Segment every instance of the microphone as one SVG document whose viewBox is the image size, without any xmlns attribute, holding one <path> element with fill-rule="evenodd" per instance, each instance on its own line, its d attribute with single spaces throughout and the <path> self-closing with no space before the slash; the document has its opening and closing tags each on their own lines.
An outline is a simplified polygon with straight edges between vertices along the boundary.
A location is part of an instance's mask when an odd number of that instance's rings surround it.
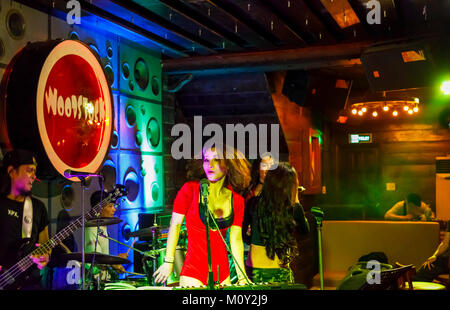
<svg viewBox="0 0 450 310">
<path fill-rule="evenodd" d="M 323 218 L 324 216 L 324 212 L 318 207 L 312 207 L 311 209 L 311 213 L 314 214 L 312 215 L 318 218 Z"/>
<path fill-rule="evenodd" d="M 64 177 L 68 178 L 68 179 L 76 177 L 76 178 L 83 179 L 87 177 L 101 177 L 101 175 L 84 172 L 77 171 L 73 171 L 69 169 L 68 169 L 64 171 Z"/>
<path fill-rule="evenodd" d="M 209 190 L 209 180 L 205 178 L 204 178 L 200 180 L 201 192 L 202 197 L 207 201 Z"/>
</svg>

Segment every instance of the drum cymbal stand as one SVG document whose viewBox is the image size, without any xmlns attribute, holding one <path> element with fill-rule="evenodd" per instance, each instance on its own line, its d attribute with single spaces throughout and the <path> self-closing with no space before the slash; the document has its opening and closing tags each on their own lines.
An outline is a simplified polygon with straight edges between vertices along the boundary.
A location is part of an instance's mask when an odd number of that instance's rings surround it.
<svg viewBox="0 0 450 310">
<path fill-rule="evenodd" d="M 152 228 L 152 247 L 153 251 L 158 254 L 153 256 L 153 259 L 152 270 L 153 268 L 152 276 L 155 273 L 157 269 L 157 262 L 160 255 L 159 251 L 158 250 L 160 247 L 160 242 L 158 238 L 160 233 L 161 228 L 157 226 L 156 218 L 155 214 L 154 221 L 154 225 Z M 152 285 L 157 287 L 157 283 L 155 283 L 155 279 L 152 277 Z"/>
<path fill-rule="evenodd" d="M 85 220 L 86 222 L 85 215 L 85 192 L 88 188 L 86 180 L 86 175 L 82 175 L 84 176 L 75 176 L 80 179 L 80 185 L 82 194 L 81 203 L 82 222 L 81 231 L 81 244 L 82 244 L 81 248 L 82 256 L 81 275 L 82 279 L 81 286 L 81 290 L 85 290 L 86 289 L 85 268 Z M 101 179 L 101 180 L 103 184 L 103 178 L 101 175 L 93 174 L 89 174 L 89 177 L 97 177 Z"/>
<path fill-rule="evenodd" d="M 133 247 L 121 242 L 103 234 L 100 230 L 99 235 L 102 237 L 110 240 L 124 246 L 137 252 L 143 255 L 142 258 L 142 264 L 145 271 L 147 269 L 146 264 L 146 259 L 151 258 L 153 262 L 153 265 L 155 265 L 158 257 L 161 250 L 153 250 L 147 251 L 145 252 Z M 149 284 L 150 286 L 150 283 L 149 279 L 150 275 L 146 272 L 148 285 Z M 154 280 L 152 280 L 153 282 L 152 283 L 154 284 Z"/>
<path fill-rule="evenodd" d="M 318 240 L 318 244 L 319 264 L 320 286 L 320 290 L 324 290 L 324 281 L 323 270 L 322 249 L 322 222 L 324 215 L 324 213 L 320 208 L 316 207 L 311 207 L 311 212 L 315 219 L 317 228 Z"/>
<path fill-rule="evenodd" d="M 152 258 L 156 258 L 155 257 L 157 251 L 149 251 L 145 252 L 133 247 L 121 242 L 110 237 L 105 235 L 104 234 L 101 230 L 99 233 L 99 236 L 110 240 L 124 246 L 137 252 L 143 255 L 144 256 Z"/>
</svg>

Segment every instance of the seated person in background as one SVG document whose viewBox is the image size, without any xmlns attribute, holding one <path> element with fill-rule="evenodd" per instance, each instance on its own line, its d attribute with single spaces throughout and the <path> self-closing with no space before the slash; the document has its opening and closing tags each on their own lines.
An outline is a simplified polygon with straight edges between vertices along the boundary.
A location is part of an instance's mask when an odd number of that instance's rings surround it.
<svg viewBox="0 0 450 310">
<path fill-rule="evenodd" d="M 246 206 L 249 210 L 246 214 L 248 218 L 243 221 L 247 225 L 251 224 L 251 241 L 249 253 L 246 262 L 246 273 L 253 282 L 288 282 L 293 283 L 293 275 L 289 265 L 298 253 L 297 244 L 294 234 L 295 230 L 306 235 L 309 231 L 309 225 L 298 197 L 298 182 L 296 170 L 288 163 L 280 162 L 278 167 L 267 172 L 262 190 L 259 196 L 251 198 Z M 243 231 L 247 231 L 247 227 L 243 227 Z"/>
<path fill-rule="evenodd" d="M 407 195 L 406 199 L 398 202 L 389 210 L 385 214 L 384 218 L 387 220 L 408 221 L 429 221 L 434 220 L 434 215 L 429 205 L 423 202 L 418 194 L 412 193 Z"/>
<path fill-rule="evenodd" d="M 413 281 L 417 281 L 430 282 L 435 278 L 440 275 L 449 273 L 450 255 L 450 247 L 449 249 L 450 241 L 450 221 L 448 221 L 447 226 L 446 232 L 443 240 L 439 245 L 437 249 L 433 255 L 427 259 L 424 263 L 418 270 L 416 274 L 413 278 Z"/>
<path fill-rule="evenodd" d="M 109 239 L 105 238 L 101 236 L 97 236 L 99 230 L 106 236 L 108 236 L 107 226 L 101 226 L 97 227 L 85 227 L 85 252 L 90 253 L 94 252 L 103 254 L 110 255 L 109 250 Z M 113 217 L 116 210 L 115 204 L 111 202 L 103 206 L 100 213 L 100 218 L 109 218 Z M 91 207 L 93 208 L 105 198 L 107 194 L 106 192 L 96 191 L 91 196 L 90 203 L 91 201 Z M 125 273 L 125 268 L 121 265 L 113 265 L 114 270 L 119 273 Z M 102 272 L 101 279 L 105 281 L 108 277 L 107 273 Z M 118 256 L 126 259 L 129 255 L 126 253 L 119 253 Z M 92 273 L 97 274 L 98 270 L 94 268 Z"/>
</svg>

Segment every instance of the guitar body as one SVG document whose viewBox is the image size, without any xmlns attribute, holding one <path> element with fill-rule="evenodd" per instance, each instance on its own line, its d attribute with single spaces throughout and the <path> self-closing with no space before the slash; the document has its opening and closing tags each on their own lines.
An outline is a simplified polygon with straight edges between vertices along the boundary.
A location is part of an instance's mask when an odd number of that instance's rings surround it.
<svg viewBox="0 0 450 310">
<path fill-rule="evenodd" d="M 32 266 L 16 276 L 14 282 L 6 286 L 7 290 L 39 289 L 43 289 L 40 279 L 40 270 L 36 266 Z M 29 239 L 23 239 L 11 247 L 11 252 L 17 254 L 13 257 L 10 257 L 7 261 L 5 266 L 2 266 L 2 270 L 0 272 L 0 277 L 4 275 L 11 266 L 12 266 L 23 257 L 26 257 L 37 248 Z"/>
</svg>

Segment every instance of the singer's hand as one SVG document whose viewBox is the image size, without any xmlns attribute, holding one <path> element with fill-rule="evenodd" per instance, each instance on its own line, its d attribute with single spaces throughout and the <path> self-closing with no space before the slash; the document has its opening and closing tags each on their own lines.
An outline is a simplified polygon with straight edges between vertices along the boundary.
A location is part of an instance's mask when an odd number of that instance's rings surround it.
<svg viewBox="0 0 450 310">
<path fill-rule="evenodd" d="M 173 270 L 173 263 L 163 263 L 155 272 L 153 275 L 154 278 L 156 283 L 162 283 L 166 281 L 172 272 Z"/>
<path fill-rule="evenodd" d="M 424 262 L 423 267 L 429 269 L 430 271 L 433 267 L 434 269 L 434 263 L 436 260 L 437 259 L 434 255 L 430 257 Z"/>
<path fill-rule="evenodd" d="M 242 285 L 253 284 L 253 282 L 249 280 L 247 283 L 247 280 L 244 278 L 242 278 L 238 280 L 236 284 L 238 285 Z"/>
</svg>

